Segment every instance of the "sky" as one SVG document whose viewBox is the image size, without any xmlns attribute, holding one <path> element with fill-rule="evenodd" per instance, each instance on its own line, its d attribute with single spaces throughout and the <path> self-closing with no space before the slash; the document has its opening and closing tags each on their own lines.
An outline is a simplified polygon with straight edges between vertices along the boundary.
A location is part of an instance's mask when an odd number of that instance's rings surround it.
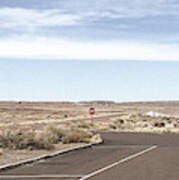
<svg viewBox="0 0 179 180">
<path fill-rule="evenodd" d="M 70 100 L 74 101 L 83 100 L 94 100 L 99 99 L 121 101 L 171 100 L 178 100 L 179 84 L 176 83 L 179 76 L 177 69 L 179 65 L 179 0 L 135 0 L 131 1 L 127 0 L 25 0 L 2 0 L 0 6 L 0 100 L 16 100 L 53 101 Z"/>
</svg>

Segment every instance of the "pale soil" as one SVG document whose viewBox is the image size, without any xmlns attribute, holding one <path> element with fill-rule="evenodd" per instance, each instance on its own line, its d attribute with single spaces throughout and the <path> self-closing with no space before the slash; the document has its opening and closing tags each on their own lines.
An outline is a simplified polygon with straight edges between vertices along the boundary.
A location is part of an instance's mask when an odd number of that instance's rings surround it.
<svg viewBox="0 0 179 180">
<path fill-rule="evenodd" d="M 0 157 L 0 166 L 5 165 L 12 163 L 14 163 L 25 160 L 33 158 L 47 154 L 50 154 L 58 151 L 67 149 L 73 147 L 78 147 L 84 144 L 80 143 L 77 143 L 75 144 L 61 144 L 55 145 L 55 149 L 50 151 L 44 150 L 32 150 L 34 151 L 26 150 L 11 150 L 5 149 L 4 148 L 3 153 Z"/>
<path fill-rule="evenodd" d="M 89 115 L 89 107 L 78 105 L 74 103 L 40 103 L 24 102 L 20 103 L 16 102 L 0 102 L 0 130 L 5 130 L 9 129 L 13 131 L 18 129 L 29 130 L 40 130 L 44 129 L 49 126 L 53 125 L 54 126 L 63 125 L 63 123 L 78 119 L 78 120 L 86 118 L 91 118 L 91 115 Z M 20 161 L 51 153 L 56 152 L 63 149 L 67 149 L 70 147 L 77 147 L 82 145 L 82 143 L 77 143 L 65 144 L 59 143 L 61 144 L 55 145 L 54 151 L 42 150 L 32 150 L 34 151 L 26 150 L 16 150 L 2 149 L 0 155 L 0 165 L 3 165 Z M 106 115 L 111 113 L 103 110 L 105 108 L 99 108 L 96 113 L 93 117 L 97 117 Z M 92 139 L 93 142 L 101 138 L 95 135 Z"/>
<path fill-rule="evenodd" d="M 5 128 L 3 127 L 12 128 L 13 128 L 21 126 L 25 128 L 29 128 L 30 126 L 33 130 L 34 129 L 42 127 L 41 125 L 58 124 L 76 119 L 81 120 L 79 119 L 91 118 L 91 115 L 89 115 L 89 106 L 84 106 L 78 105 L 74 103 L 65 104 L 59 103 L 34 103 L 22 102 L 22 104 L 18 104 L 18 102 L 0 102 L 0 130 Z M 106 115 L 111 114 L 111 110 L 113 111 L 113 108 L 107 109 L 104 107 L 98 107 L 97 106 L 95 115 L 92 116 L 94 117 L 98 117 Z"/>
<path fill-rule="evenodd" d="M 80 124 L 78 125 L 84 128 L 95 130 L 105 130 L 135 132 L 167 133 L 179 133 L 179 101 L 174 102 L 166 102 L 132 103 L 108 104 L 97 104 L 93 105 L 96 110 L 96 114 L 92 117 L 98 117 L 106 115 L 115 114 L 119 116 L 110 118 L 105 118 L 101 120 L 89 121 L 90 120 L 84 121 L 84 119 L 91 118 L 91 115 L 89 115 L 89 107 L 92 106 L 87 104 L 63 103 L 56 103 L 24 102 L 20 103 L 16 102 L 0 102 L 0 130 L 5 129 L 15 129 L 19 128 L 36 130 L 41 129 L 47 126 L 52 125 L 59 125 L 67 122 L 69 126 Z M 0 155 L 0 165 L 2 165 L 36 157 L 47 153 L 51 153 L 51 151 L 41 150 L 35 150 L 31 151 L 25 150 L 11 150 L 3 149 L 3 155 Z M 146 118 L 144 114 L 151 111 L 161 113 L 171 116 L 173 117 L 169 120 L 164 120 L 159 117 L 150 117 Z M 78 144 L 58 144 L 53 152 L 70 147 L 75 147 L 80 145 Z M 161 122 L 161 121 L 166 123 L 167 127 L 154 127 L 155 122 Z M 120 125 L 119 121 L 123 118 L 124 123 Z"/>
<path fill-rule="evenodd" d="M 179 101 L 175 101 L 173 102 L 160 102 L 128 103 L 122 103 L 116 104 L 116 105 L 112 107 L 117 111 L 118 111 L 118 116 L 104 119 L 105 120 L 95 120 L 93 127 L 88 127 L 97 130 L 108 130 L 112 131 L 129 132 L 133 132 L 166 133 L 179 133 Z M 155 123 L 164 123 L 164 127 L 156 127 Z M 158 115 L 153 117 L 147 115 L 148 113 L 151 114 Z M 120 123 L 120 119 L 124 121 L 124 124 Z"/>
</svg>

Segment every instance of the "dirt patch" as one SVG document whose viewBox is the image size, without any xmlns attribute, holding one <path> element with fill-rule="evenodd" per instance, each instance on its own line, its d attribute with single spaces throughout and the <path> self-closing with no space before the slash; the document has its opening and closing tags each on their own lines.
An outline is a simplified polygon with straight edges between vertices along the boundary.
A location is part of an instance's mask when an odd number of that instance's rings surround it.
<svg viewBox="0 0 179 180">
<path fill-rule="evenodd" d="M 0 166 L 8 164 L 14 163 L 25 160 L 33 158 L 47 154 L 54 153 L 58 151 L 68 149 L 74 147 L 74 148 L 83 145 L 83 143 L 69 144 L 64 144 L 60 143 L 56 145 L 54 149 L 49 151 L 47 150 L 33 150 L 35 151 L 27 150 L 13 150 L 5 149 L 4 148 L 3 153 L 0 157 Z"/>
</svg>

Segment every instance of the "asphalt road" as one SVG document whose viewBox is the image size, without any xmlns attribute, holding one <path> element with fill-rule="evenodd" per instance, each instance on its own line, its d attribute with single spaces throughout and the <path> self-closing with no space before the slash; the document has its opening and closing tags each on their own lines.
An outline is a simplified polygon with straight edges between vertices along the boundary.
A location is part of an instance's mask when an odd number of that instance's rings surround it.
<svg viewBox="0 0 179 180">
<path fill-rule="evenodd" d="M 37 179 L 50 180 L 75 180 L 79 179 L 83 180 L 87 179 L 94 180 L 161 180 L 179 180 L 179 135 L 168 135 L 170 134 L 159 135 L 140 133 L 101 133 L 104 140 L 104 144 L 95 146 L 88 148 L 70 152 L 56 157 L 13 169 L 5 171 L 0 173 L 0 180 L 12 179 L 17 180 L 39 180 Z"/>
</svg>

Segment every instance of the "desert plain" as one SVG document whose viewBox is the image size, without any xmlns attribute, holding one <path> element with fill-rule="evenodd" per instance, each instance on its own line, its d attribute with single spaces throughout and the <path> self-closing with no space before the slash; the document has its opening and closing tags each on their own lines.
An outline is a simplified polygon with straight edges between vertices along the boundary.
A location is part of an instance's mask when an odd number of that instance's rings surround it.
<svg viewBox="0 0 179 180">
<path fill-rule="evenodd" d="M 36 157 L 45 154 L 52 153 L 57 151 L 95 142 L 101 141 L 100 132 L 107 131 L 132 132 L 161 133 L 159 134 L 168 133 L 179 133 L 179 101 L 151 102 L 134 102 L 118 103 L 110 101 L 73 102 L 28 102 L 20 101 L 14 102 L 0 102 L 0 166 Z M 89 111 L 90 107 L 95 107 L 95 115 L 90 115 Z"/>
</svg>

